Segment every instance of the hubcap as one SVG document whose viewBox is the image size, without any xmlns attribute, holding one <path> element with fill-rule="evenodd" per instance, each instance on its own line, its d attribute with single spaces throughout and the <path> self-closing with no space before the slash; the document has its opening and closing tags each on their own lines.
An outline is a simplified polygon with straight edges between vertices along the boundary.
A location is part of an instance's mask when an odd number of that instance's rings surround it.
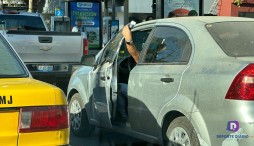
<svg viewBox="0 0 254 146">
<path fill-rule="evenodd" d="M 172 142 L 179 145 L 180 144 L 182 146 L 191 146 L 190 141 L 190 139 L 187 133 L 184 129 L 180 127 L 177 127 L 173 129 L 172 134 L 171 132 L 169 138 L 170 142 Z"/>
<path fill-rule="evenodd" d="M 81 123 L 81 119 L 82 115 L 81 111 L 82 111 L 81 107 L 78 101 L 76 100 L 75 100 L 71 103 L 70 110 L 70 115 L 71 125 L 74 130 L 76 130 L 80 129 Z"/>
</svg>

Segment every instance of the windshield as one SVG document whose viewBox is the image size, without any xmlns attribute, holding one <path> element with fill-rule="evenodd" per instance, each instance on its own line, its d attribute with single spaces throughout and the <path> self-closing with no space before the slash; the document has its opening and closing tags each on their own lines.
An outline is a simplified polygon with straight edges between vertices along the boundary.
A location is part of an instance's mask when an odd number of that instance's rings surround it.
<svg viewBox="0 0 254 146">
<path fill-rule="evenodd" d="M 13 15 L 0 15 L 0 21 L 4 21 L 6 24 L 6 30 L 29 30 L 42 31 L 46 31 L 46 29 L 43 22 L 41 18 L 37 16 L 31 16 Z"/>
<path fill-rule="evenodd" d="M 28 74 L 24 68 L 24 67 L 20 61 L 14 53 L 6 41 L 1 37 L 0 38 L 0 76 L 1 78 L 6 77 L 21 77 L 28 76 Z"/>
<path fill-rule="evenodd" d="M 228 56 L 237 57 L 243 57 L 254 56 L 254 29 L 253 31 L 254 22 L 223 22 L 219 23 L 207 24 L 206 27 L 212 36 L 222 49 Z"/>
</svg>

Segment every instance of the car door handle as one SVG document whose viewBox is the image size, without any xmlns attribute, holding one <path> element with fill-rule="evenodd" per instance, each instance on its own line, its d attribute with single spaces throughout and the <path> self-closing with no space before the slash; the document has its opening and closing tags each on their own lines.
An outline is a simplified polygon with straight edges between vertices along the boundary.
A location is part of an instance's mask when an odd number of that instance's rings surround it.
<svg viewBox="0 0 254 146">
<path fill-rule="evenodd" d="M 160 81 L 163 82 L 167 83 L 174 82 L 174 78 L 171 78 L 167 77 L 165 78 L 161 78 Z"/>
<path fill-rule="evenodd" d="M 38 37 L 39 42 L 42 43 L 52 43 L 53 38 L 51 37 Z"/>
<path fill-rule="evenodd" d="M 103 76 L 99 78 L 104 81 L 107 79 L 108 80 L 111 78 L 109 76 L 105 77 L 106 76 Z"/>
</svg>

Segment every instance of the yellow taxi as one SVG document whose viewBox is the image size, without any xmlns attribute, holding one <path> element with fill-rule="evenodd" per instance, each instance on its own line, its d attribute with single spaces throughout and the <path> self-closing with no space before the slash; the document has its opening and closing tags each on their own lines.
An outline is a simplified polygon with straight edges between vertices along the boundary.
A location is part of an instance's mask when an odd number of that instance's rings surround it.
<svg viewBox="0 0 254 146">
<path fill-rule="evenodd" d="M 52 85 L 33 79 L 31 75 L 20 58 L 6 39 L 0 36 L 0 146 L 69 146 L 69 115 L 66 97 L 62 90 Z"/>
</svg>

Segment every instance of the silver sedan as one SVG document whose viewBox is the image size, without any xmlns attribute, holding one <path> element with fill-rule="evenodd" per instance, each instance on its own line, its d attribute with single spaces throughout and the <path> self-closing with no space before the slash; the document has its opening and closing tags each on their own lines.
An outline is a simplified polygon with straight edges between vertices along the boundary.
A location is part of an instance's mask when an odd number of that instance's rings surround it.
<svg viewBox="0 0 254 146">
<path fill-rule="evenodd" d="M 82 59 L 84 66 L 73 73 L 68 86 L 68 97 L 70 109 L 71 127 L 73 133 L 80 136 L 89 136 L 93 130 L 95 126 L 111 129 L 154 143 L 163 145 L 208 146 L 251 146 L 254 142 L 254 47 L 254 19 L 235 17 L 204 16 L 200 17 L 183 17 L 153 20 L 137 24 L 132 30 L 134 44 L 141 53 L 137 65 L 128 52 L 121 31 L 95 56 L 91 55 L 87 56 Z M 122 84 L 127 85 L 126 109 L 128 114 L 127 120 L 122 120 L 119 112 L 120 88 Z"/>
</svg>

